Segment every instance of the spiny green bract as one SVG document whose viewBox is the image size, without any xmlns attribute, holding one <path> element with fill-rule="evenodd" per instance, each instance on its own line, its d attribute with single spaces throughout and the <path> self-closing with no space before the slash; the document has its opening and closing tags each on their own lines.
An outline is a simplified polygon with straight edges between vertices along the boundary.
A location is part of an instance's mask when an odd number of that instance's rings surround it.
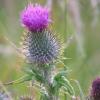
<svg viewBox="0 0 100 100">
<path fill-rule="evenodd" d="M 29 62 L 34 63 L 43 64 L 50 63 L 58 59 L 62 53 L 63 47 L 63 45 L 59 38 L 55 35 L 57 34 L 52 34 L 54 33 L 50 31 L 45 29 L 46 30 L 44 30 L 41 32 L 27 32 L 25 36 L 24 35 L 24 39 L 22 45 L 22 51 L 23 53 L 26 57 Z"/>
</svg>

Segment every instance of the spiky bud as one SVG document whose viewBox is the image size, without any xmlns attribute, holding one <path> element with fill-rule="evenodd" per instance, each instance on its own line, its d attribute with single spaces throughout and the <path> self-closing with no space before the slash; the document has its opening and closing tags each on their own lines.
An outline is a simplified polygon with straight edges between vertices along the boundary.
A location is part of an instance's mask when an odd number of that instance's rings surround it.
<svg viewBox="0 0 100 100">
<path fill-rule="evenodd" d="M 23 54 L 25 55 L 29 62 L 34 63 L 43 64 L 52 62 L 58 58 L 59 58 L 59 55 L 61 55 L 62 47 L 62 45 L 57 37 L 53 32 L 49 30 L 47 26 L 48 26 L 50 20 L 49 17 L 49 13 L 47 9 L 42 7 L 39 5 L 34 6 L 32 4 L 28 5 L 28 9 L 27 7 L 22 13 L 21 16 L 21 20 L 22 24 L 24 24 L 28 29 L 28 31 L 24 37 L 22 49 Z"/>
<path fill-rule="evenodd" d="M 28 32 L 24 38 L 23 44 L 23 48 L 22 51 L 24 55 L 25 55 L 29 62 L 38 63 L 42 64 L 45 63 L 49 63 L 53 61 L 58 58 L 61 52 L 61 46 L 60 42 L 56 39 L 56 37 L 52 32 L 47 30 L 43 30 L 42 32 L 32 33 L 33 32 Z"/>
<path fill-rule="evenodd" d="M 94 100 L 100 100 L 100 78 L 96 78 L 93 82 L 92 85 L 91 94 L 91 98 Z"/>
</svg>

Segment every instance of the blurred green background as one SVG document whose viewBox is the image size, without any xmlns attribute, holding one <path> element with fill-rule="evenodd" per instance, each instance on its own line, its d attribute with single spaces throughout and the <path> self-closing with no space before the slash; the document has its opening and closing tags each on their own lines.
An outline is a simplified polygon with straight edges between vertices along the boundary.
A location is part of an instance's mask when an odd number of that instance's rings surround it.
<svg viewBox="0 0 100 100">
<path fill-rule="evenodd" d="M 99 14 L 100 6 L 100 1 L 98 0 L 0 0 L 0 81 L 3 82 L 8 82 L 12 80 L 14 80 L 24 75 L 23 71 L 22 70 L 23 66 L 25 65 L 23 59 L 17 54 L 15 49 L 13 47 L 10 42 L 11 42 L 15 43 L 17 47 L 20 47 L 19 43 L 24 30 L 21 26 L 20 21 L 20 13 L 25 6 L 30 2 L 35 3 L 37 3 L 48 6 L 51 10 L 51 14 L 53 22 L 52 25 L 53 29 L 58 33 L 62 35 L 66 44 L 67 48 L 65 49 L 64 56 L 71 59 L 68 59 L 63 62 L 72 70 L 72 71 L 70 75 L 70 78 L 75 79 L 79 81 L 82 88 L 82 89 L 86 95 L 88 94 L 91 82 L 95 77 L 99 76 L 100 72 L 100 32 L 99 34 L 100 28 L 100 12 Z M 30 91 L 34 91 L 30 93 L 34 93 L 34 97 L 39 92 L 35 89 L 31 90 L 24 84 L 20 84 L 22 85 L 18 85 L 8 86 L 6 87 L 8 91 L 10 90 L 15 96 L 20 95 L 29 94 L 29 92 Z M 7 38 L 9 39 L 7 41 L 6 37 Z"/>
</svg>

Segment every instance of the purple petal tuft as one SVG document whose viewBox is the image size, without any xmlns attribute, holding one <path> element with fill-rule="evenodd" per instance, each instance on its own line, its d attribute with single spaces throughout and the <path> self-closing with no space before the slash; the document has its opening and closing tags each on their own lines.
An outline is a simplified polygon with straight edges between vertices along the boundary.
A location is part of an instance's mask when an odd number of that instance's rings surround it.
<svg viewBox="0 0 100 100">
<path fill-rule="evenodd" d="M 20 15 L 21 19 L 21 22 L 24 27 L 28 28 L 28 30 L 34 32 L 41 31 L 48 27 L 48 23 L 50 22 L 49 16 L 49 12 L 47 8 L 41 6 L 36 4 L 34 7 L 33 4 L 29 4 L 27 8 L 25 8 L 21 13 L 21 17 Z"/>
</svg>

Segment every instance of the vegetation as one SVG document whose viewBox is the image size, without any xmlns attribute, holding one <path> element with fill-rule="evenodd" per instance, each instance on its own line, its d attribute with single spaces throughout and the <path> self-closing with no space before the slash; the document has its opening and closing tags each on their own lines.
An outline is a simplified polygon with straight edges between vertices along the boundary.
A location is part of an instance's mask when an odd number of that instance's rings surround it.
<svg viewBox="0 0 100 100">
<path fill-rule="evenodd" d="M 68 58 L 67 59 L 63 59 L 63 62 L 61 61 L 55 65 L 57 69 L 63 69 L 59 71 L 63 73 L 58 73 L 58 76 L 55 77 L 55 81 L 56 81 L 60 80 L 59 84 L 61 85 L 63 83 L 63 79 L 60 79 L 62 74 L 68 79 L 67 88 L 72 88 L 68 90 L 67 91 L 67 95 L 61 91 L 61 93 L 59 99 L 64 100 L 68 99 L 66 100 L 74 99 L 73 95 L 71 95 L 71 93 L 73 94 L 73 88 L 75 93 L 75 98 L 80 96 L 80 100 L 84 100 L 84 95 L 86 97 L 90 95 L 91 87 L 92 81 L 97 77 L 99 77 L 100 71 L 99 72 L 100 60 L 99 62 L 100 56 L 100 47 L 99 43 L 100 37 L 99 30 L 100 32 L 99 16 L 100 2 L 97 0 L 22 0 L 24 1 L 18 0 L 3 0 L 1 1 L 0 2 L 0 82 L 1 80 L 0 87 L 0 91 L 4 91 L 7 95 L 5 96 L 2 92 L 0 95 L 1 97 L 7 97 L 8 94 L 9 95 L 8 100 L 10 97 L 10 100 L 13 98 L 15 100 L 19 98 L 22 100 L 26 97 L 35 98 L 35 100 L 39 100 L 41 93 L 40 87 L 39 89 L 40 84 L 36 83 L 36 84 L 32 81 L 33 86 L 28 84 L 30 83 L 28 82 L 22 82 L 26 80 L 26 76 L 25 75 L 25 80 L 22 80 L 24 78 L 25 73 L 29 73 L 26 75 L 31 75 L 30 71 L 31 65 L 26 63 L 26 60 L 23 60 L 22 56 L 20 53 L 19 49 L 20 45 L 19 42 L 21 41 L 20 37 L 24 35 L 23 34 L 24 28 L 21 27 L 20 22 L 20 13 L 27 5 L 30 1 L 35 4 L 35 3 L 39 3 L 40 4 L 48 7 L 51 12 L 51 16 L 52 22 L 51 29 L 57 33 L 57 35 L 61 35 L 64 40 L 65 45 L 64 46 L 66 47 L 64 51 L 64 58 Z M 41 77 L 39 75 L 38 77 L 39 81 L 43 81 Z M 37 75 L 37 71 L 33 69 L 34 74 Z M 21 80 L 14 81 L 15 80 L 21 78 L 19 77 L 23 78 Z M 18 83 L 21 82 L 23 83 L 19 84 L 11 84 L 14 83 Z M 29 69 L 25 69 L 28 67 L 29 65 Z M 30 80 L 30 77 L 28 77 L 28 80 Z M 70 80 L 70 85 L 69 83 Z"/>
</svg>

